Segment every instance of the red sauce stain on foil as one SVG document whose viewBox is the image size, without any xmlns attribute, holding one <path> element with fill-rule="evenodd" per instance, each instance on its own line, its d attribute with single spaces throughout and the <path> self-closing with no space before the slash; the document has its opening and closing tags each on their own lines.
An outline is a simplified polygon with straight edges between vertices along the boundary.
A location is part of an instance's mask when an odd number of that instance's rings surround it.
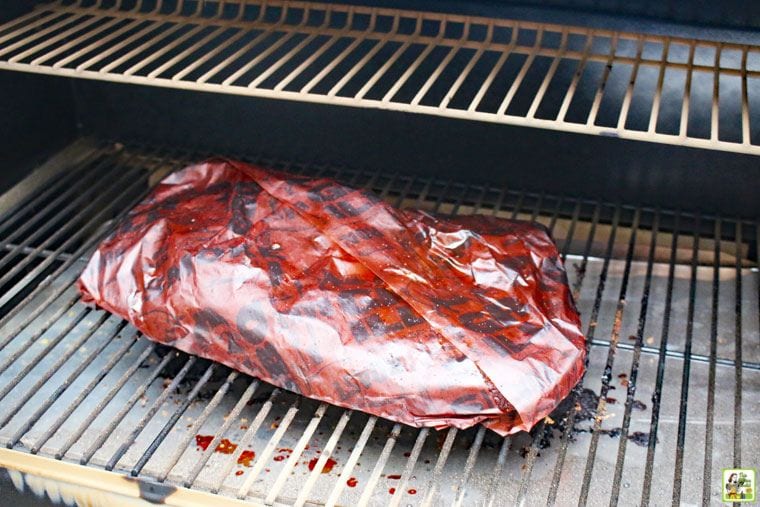
<svg viewBox="0 0 760 507">
<path fill-rule="evenodd" d="M 393 495 L 395 493 L 396 489 L 396 488 L 391 487 L 391 489 L 390 487 L 388 491 L 389 493 L 389 494 Z"/>
<path fill-rule="evenodd" d="M 330 473 L 334 467 L 338 463 L 334 460 L 329 457 L 323 466 L 321 472 L 322 474 Z M 314 458 L 309 461 L 308 466 L 309 470 L 314 470 L 318 461 L 318 458 Z"/>
<path fill-rule="evenodd" d="M 415 489 L 409 489 L 408 492 L 410 495 L 415 495 L 417 492 L 417 490 Z"/>
<path fill-rule="evenodd" d="M 358 484 L 358 480 L 354 477 L 352 477 L 347 480 L 347 485 L 352 488 L 357 486 Z"/>
<path fill-rule="evenodd" d="M 403 456 L 408 458 L 409 457 L 411 456 L 411 452 L 405 452 L 404 451 Z"/>
<path fill-rule="evenodd" d="M 276 455 L 278 456 L 274 456 L 273 459 L 275 461 L 282 461 L 284 460 L 286 456 L 282 455 Z"/>
<path fill-rule="evenodd" d="M 235 475 L 238 476 L 242 475 L 244 472 L 243 470 L 239 470 L 235 472 Z"/>
<path fill-rule="evenodd" d="M 393 480 L 399 480 L 401 477 L 402 476 L 398 474 L 394 474 L 392 475 L 388 475 L 387 478 Z"/>
</svg>

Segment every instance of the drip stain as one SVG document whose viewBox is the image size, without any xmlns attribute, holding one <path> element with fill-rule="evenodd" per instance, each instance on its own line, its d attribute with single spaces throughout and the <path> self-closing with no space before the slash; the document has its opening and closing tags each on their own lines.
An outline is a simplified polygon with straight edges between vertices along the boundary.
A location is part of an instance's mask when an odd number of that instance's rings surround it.
<svg viewBox="0 0 760 507">
<path fill-rule="evenodd" d="M 237 463 L 245 466 L 250 468 L 252 462 L 255 457 L 255 452 L 251 450 L 244 450 L 238 458 Z"/>
<path fill-rule="evenodd" d="M 216 448 L 215 452 L 228 455 L 234 453 L 238 446 L 238 445 L 225 438 L 220 441 Z M 252 450 L 244 450 L 237 459 L 237 463 L 250 468 L 252 462 L 255 457 L 255 452 Z M 212 435 L 199 435 L 195 435 L 196 447 L 204 451 L 207 450 L 214 438 Z"/>
<path fill-rule="evenodd" d="M 337 462 L 329 457 L 322 467 L 321 473 L 326 474 L 331 472 L 337 463 Z M 308 466 L 309 470 L 314 470 L 317 464 L 319 458 L 314 458 L 309 461 Z"/>
<path fill-rule="evenodd" d="M 215 450 L 215 451 L 224 454 L 232 454 L 236 449 L 238 445 L 225 438 L 220 441 Z M 212 435 L 196 435 L 195 438 L 196 442 L 196 446 L 205 451 L 210 445 L 214 438 Z"/>
</svg>

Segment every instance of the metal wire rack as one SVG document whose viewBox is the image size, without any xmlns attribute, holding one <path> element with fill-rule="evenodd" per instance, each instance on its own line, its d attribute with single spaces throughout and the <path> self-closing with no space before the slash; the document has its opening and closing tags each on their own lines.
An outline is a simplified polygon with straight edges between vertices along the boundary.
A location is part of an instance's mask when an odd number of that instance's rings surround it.
<svg viewBox="0 0 760 507">
<path fill-rule="evenodd" d="M 121 319 L 81 304 L 74 283 L 89 253 L 114 224 L 163 175 L 202 155 L 153 148 L 81 141 L 49 162 L 48 183 L 5 206 L 0 217 L 0 398 L 0 442 L 10 449 L 82 466 L 80 475 L 105 469 L 153 482 L 217 494 L 218 504 L 230 497 L 275 504 L 363 505 L 388 504 L 493 505 L 591 503 L 709 503 L 717 497 L 720 467 L 740 465 L 760 451 L 758 404 L 760 387 L 759 276 L 755 260 L 759 223 L 736 218 L 711 217 L 538 194 L 474 184 L 320 166 L 276 163 L 259 157 L 257 162 L 298 172 L 330 176 L 373 191 L 399 206 L 416 206 L 442 213 L 480 213 L 537 220 L 549 226 L 562 250 L 586 330 L 590 355 L 585 380 L 563 409 L 530 432 L 503 439 L 479 427 L 468 431 L 415 429 L 299 397 L 213 363 L 154 345 Z"/>
<path fill-rule="evenodd" d="M 62 0 L 44 5 L 0 27 L 0 68 L 81 78 L 357 107 L 368 107 L 737 152 L 760 154 L 759 94 L 760 90 L 760 46 L 520 21 L 436 13 L 292 1 L 195 1 Z"/>
</svg>

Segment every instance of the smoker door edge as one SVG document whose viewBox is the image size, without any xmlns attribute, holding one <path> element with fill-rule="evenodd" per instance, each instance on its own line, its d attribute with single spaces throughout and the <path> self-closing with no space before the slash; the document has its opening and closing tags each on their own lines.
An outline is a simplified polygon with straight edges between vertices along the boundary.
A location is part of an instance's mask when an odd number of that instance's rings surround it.
<svg viewBox="0 0 760 507">
<path fill-rule="evenodd" d="M 24 491 L 28 489 L 39 498 L 64 499 L 74 500 L 76 505 L 110 506 L 117 505 L 139 506 L 157 504 L 188 507 L 195 506 L 250 506 L 256 503 L 214 495 L 210 493 L 163 484 L 96 469 L 7 449 L 0 449 L 0 468 L 7 469 L 17 489 Z"/>
</svg>

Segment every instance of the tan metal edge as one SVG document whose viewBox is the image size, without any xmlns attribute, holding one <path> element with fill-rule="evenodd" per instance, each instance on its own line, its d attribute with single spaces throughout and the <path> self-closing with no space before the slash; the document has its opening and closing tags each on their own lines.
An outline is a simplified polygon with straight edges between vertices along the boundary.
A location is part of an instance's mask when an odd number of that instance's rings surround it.
<svg viewBox="0 0 760 507">
<path fill-rule="evenodd" d="M 238 506 L 264 505 L 215 495 L 210 493 L 156 483 L 140 478 L 133 478 L 115 473 L 77 465 L 8 449 L 0 448 L 0 467 L 35 477 L 30 481 L 26 479 L 33 491 L 45 490 L 35 478 L 56 481 L 61 484 L 51 483 L 61 497 L 75 498 L 78 505 L 144 505 L 155 505 L 156 501 L 150 502 L 141 499 L 141 483 L 144 488 L 156 487 L 169 493 L 161 500 L 164 505 L 181 507 Z"/>
<path fill-rule="evenodd" d="M 82 159 L 95 148 L 95 143 L 89 138 L 79 138 L 55 154 L 41 165 L 34 169 L 22 180 L 0 195 L 0 210 L 6 210 L 11 209 L 18 205 L 21 201 L 41 188 L 54 177 L 66 169 L 70 164 L 75 163 Z"/>
</svg>

